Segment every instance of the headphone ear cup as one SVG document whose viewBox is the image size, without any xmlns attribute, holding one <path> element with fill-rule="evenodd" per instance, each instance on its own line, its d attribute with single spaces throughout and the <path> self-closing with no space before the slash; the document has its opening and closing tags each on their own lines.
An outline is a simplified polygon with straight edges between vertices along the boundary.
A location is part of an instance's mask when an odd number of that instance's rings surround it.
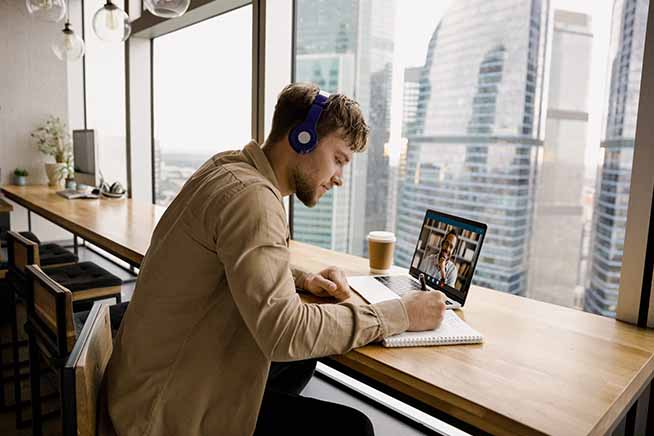
<svg viewBox="0 0 654 436">
<path fill-rule="evenodd" d="M 312 125 L 309 125 L 305 122 L 295 127 L 289 134 L 289 141 L 293 149 L 300 154 L 307 154 L 313 151 L 317 144 L 317 134 Z"/>
</svg>

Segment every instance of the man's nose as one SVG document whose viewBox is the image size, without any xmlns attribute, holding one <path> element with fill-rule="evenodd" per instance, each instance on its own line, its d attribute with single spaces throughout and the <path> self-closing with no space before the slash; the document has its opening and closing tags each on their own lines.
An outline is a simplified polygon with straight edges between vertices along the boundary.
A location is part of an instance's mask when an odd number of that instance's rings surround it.
<svg viewBox="0 0 654 436">
<path fill-rule="evenodd" d="M 337 186 L 339 186 L 339 187 L 343 185 L 343 180 L 340 175 L 336 175 L 332 177 L 332 183 Z"/>
</svg>

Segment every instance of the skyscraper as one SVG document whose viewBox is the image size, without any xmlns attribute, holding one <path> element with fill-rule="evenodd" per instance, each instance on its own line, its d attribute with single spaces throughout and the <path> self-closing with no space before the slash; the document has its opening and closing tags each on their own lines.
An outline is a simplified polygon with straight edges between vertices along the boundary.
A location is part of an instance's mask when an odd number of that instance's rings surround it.
<svg viewBox="0 0 654 436">
<path fill-rule="evenodd" d="M 584 161 L 588 140 L 588 121 L 590 78 L 590 64 L 593 39 L 590 16 L 584 14 L 555 9 L 553 24 L 545 134 L 542 160 L 537 180 L 536 202 L 529 260 L 529 287 L 527 295 L 531 298 L 570 307 L 575 305 L 575 288 L 583 294 L 583 288 L 579 275 L 584 211 L 582 205 L 582 193 L 585 169 Z"/>
<path fill-rule="evenodd" d="M 476 284 L 516 294 L 524 294 L 527 287 L 527 265 L 532 216 L 538 147 L 542 146 L 541 120 L 545 38 L 549 3 L 545 0 L 508 0 L 500 1 L 466 0 L 453 3 L 432 35 L 420 81 L 416 124 L 408 132 L 407 168 L 403 184 L 397 221 L 398 244 L 395 261 L 401 265 L 409 265 L 426 207 L 486 222 L 489 228 L 475 276 Z"/>
<path fill-rule="evenodd" d="M 598 176 L 593 221 L 593 226 L 588 286 L 584 296 L 584 310 L 608 316 L 615 316 L 622 260 L 633 153 L 642 67 L 645 35 L 648 11 L 648 0 L 615 0 L 613 7 L 609 61 L 609 93 L 605 137 L 601 144 L 604 153 L 603 162 Z"/>
<path fill-rule="evenodd" d="M 417 113 L 420 85 L 420 80 L 422 69 L 422 67 L 411 67 L 405 69 L 403 81 L 403 111 L 402 136 L 406 137 L 409 131 L 415 123 L 417 119 Z"/>
<path fill-rule="evenodd" d="M 365 235 L 369 230 L 386 228 L 386 209 L 389 179 L 388 157 L 384 152 L 384 145 L 388 140 L 390 125 L 390 110 L 393 40 L 394 0 L 299 0 L 297 4 L 296 33 L 296 81 L 314 82 L 329 92 L 340 92 L 354 98 L 359 102 L 371 130 L 367 153 L 355 154 L 352 164 L 346 168 L 345 187 L 337 188 L 324 196 L 316 208 L 308 209 L 298 202 L 294 203 L 294 238 L 328 248 L 360 254 L 366 250 Z"/>
</svg>

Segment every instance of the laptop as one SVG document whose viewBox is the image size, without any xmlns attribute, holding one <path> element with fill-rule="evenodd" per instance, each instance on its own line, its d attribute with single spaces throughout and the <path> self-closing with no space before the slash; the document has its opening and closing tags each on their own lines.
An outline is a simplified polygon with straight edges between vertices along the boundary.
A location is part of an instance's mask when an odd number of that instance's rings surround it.
<svg viewBox="0 0 654 436">
<path fill-rule="evenodd" d="M 372 275 L 348 277 L 349 285 L 371 304 L 391 299 L 397 299 L 408 292 L 422 289 L 421 280 L 424 280 L 427 289 L 442 291 L 446 296 L 446 308 L 456 309 L 464 306 L 487 229 L 487 225 L 482 223 L 432 210 L 427 210 L 422 226 L 410 266 L 409 274 L 393 275 Z"/>
<path fill-rule="evenodd" d="M 70 200 L 75 199 L 96 199 L 100 198 L 99 194 L 96 194 L 92 192 L 73 190 L 67 190 L 57 191 L 56 193 L 61 196 L 65 198 Z"/>
</svg>

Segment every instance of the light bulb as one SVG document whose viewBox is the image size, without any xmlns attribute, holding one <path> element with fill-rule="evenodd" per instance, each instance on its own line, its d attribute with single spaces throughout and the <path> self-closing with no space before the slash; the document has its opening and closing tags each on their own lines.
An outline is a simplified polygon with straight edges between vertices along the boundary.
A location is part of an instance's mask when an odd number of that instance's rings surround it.
<svg viewBox="0 0 654 436">
<path fill-rule="evenodd" d="M 190 4 L 190 0 L 144 0 L 145 7 L 154 15 L 165 18 L 174 18 L 183 15 L 187 10 Z"/>
<path fill-rule="evenodd" d="M 109 42 L 123 42 L 128 38 L 131 32 L 131 26 L 129 22 L 129 18 L 124 11 L 108 0 L 106 4 L 95 13 L 93 20 L 93 28 L 97 36 L 102 40 Z"/>
<path fill-rule="evenodd" d="M 66 5 L 64 0 L 26 0 L 26 6 L 30 15 L 41 21 L 52 22 L 59 22 L 65 16 L 66 10 Z"/>
<path fill-rule="evenodd" d="M 63 61 L 77 61 L 83 56 L 85 48 L 83 40 L 73 31 L 69 23 L 67 23 L 59 36 L 51 45 L 53 51 L 58 58 Z"/>
</svg>

